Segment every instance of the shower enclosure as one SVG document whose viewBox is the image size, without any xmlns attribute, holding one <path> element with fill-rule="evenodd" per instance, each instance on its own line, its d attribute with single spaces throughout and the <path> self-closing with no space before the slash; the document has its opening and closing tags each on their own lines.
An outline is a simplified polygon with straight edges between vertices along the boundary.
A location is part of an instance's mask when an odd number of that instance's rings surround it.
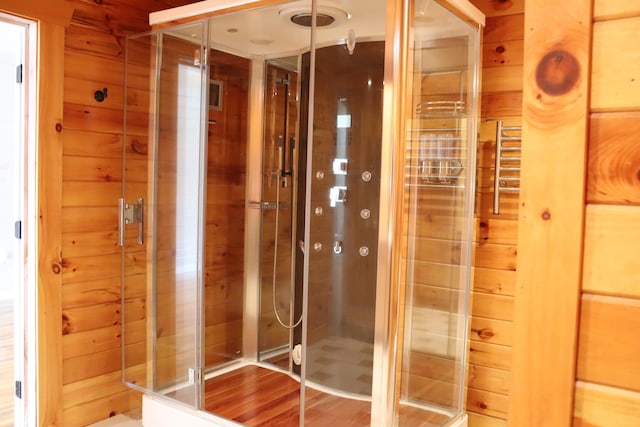
<svg viewBox="0 0 640 427">
<path fill-rule="evenodd" d="M 431 1 L 259 1 L 210 7 L 207 12 L 127 39 L 123 197 L 120 201 L 123 289 L 123 380 L 132 387 L 194 411 L 213 413 L 216 425 L 397 426 L 463 425 L 474 187 L 477 117 L 479 32 L 484 19 L 466 2 Z M 178 8 L 151 18 L 172 21 L 185 9 Z"/>
</svg>

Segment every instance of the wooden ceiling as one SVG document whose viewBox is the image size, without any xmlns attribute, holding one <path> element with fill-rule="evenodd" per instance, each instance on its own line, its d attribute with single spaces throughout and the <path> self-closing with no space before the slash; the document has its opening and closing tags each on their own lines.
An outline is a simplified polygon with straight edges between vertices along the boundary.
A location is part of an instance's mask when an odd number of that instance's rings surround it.
<svg viewBox="0 0 640 427">
<path fill-rule="evenodd" d="M 77 26 L 118 36 L 146 31 L 150 29 L 148 22 L 148 13 L 197 2 L 199 0 L 69 0 L 74 8 L 71 24 Z"/>
</svg>

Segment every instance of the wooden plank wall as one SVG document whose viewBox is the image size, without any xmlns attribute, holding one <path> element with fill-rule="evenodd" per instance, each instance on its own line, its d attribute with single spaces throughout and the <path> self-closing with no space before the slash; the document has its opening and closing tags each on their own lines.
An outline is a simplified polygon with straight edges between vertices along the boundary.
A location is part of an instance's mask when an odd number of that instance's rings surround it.
<svg viewBox="0 0 640 427">
<path fill-rule="evenodd" d="M 481 116 L 478 160 L 478 191 L 476 214 L 474 274 L 467 399 L 467 408 L 470 418 L 469 427 L 506 426 L 511 388 L 511 359 L 512 355 L 515 281 L 517 257 L 518 194 L 502 193 L 500 200 L 500 215 L 493 214 L 495 144 L 496 122 L 501 119 L 506 126 L 517 126 L 522 124 L 523 55 L 524 35 L 524 0 L 507 1 L 471 0 L 487 17 L 483 36 L 482 53 Z"/>
<path fill-rule="evenodd" d="M 589 131 L 586 217 L 585 224 L 583 278 L 578 344 L 577 377 L 574 413 L 574 426 L 600 426 L 613 425 L 623 427 L 638 426 L 640 422 L 640 343 L 637 332 L 640 327 L 640 267 L 636 246 L 640 238 L 640 147 L 636 141 L 640 127 L 640 51 L 638 45 L 640 30 L 640 3 L 626 1 L 596 0 L 594 4 L 591 87 L 591 111 Z"/>
<path fill-rule="evenodd" d="M 84 425 L 139 406 L 139 394 L 121 385 L 120 278 L 120 251 L 117 245 L 117 199 L 121 193 L 123 128 L 124 34 L 148 31 L 148 12 L 193 2 L 180 0 L 157 0 L 97 2 L 85 0 L 73 0 L 74 13 L 71 24 L 66 30 L 64 62 L 64 126 L 62 200 L 62 309 L 63 347 L 63 398 L 59 404 L 63 406 L 63 426 Z M 109 95 L 103 103 L 95 102 L 93 92 L 106 87 Z M 131 262 L 140 267 L 143 260 L 131 258 Z M 139 309 L 144 310 L 144 300 L 138 300 Z"/>
<path fill-rule="evenodd" d="M 204 363 L 207 368 L 242 356 L 244 289 L 244 259 L 247 161 L 250 67 L 250 60 L 213 49 L 210 56 L 211 78 L 223 82 L 221 110 L 209 109 L 209 119 L 216 123 L 209 124 L 208 135 L 207 190 L 205 268 L 205 329 L 204 333 L 205 357 Z"/>
</svg>

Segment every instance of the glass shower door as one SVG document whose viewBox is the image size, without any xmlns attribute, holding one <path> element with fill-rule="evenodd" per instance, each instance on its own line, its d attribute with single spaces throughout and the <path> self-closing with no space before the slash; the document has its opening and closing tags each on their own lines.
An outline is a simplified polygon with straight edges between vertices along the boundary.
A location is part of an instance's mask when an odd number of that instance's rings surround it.
<svg viewBox="0 0 640 427">
<path fill-rule="evenodd" d="M 203 44 L 206 23 L 198 23 L 129 39 L 127 49 L 127 83 L 124 150 L 125 176 L 121 206 L 123 249 L 123 302 L 124 378 L 126 382 L 149 391 L 166 395 L 189 405 L 198 406 L 201 398 L 199 379 L 202 364 L 201 345 L 202 257 L 203 247 L 204 165 L 206 154 L 203 133 L 203 114 L 206 96 L 204 82 L 208 82 Z"/>
<path fill-rule="evenodd" d="M 378 225 L 383 101 L 384 41 L 358 42 L 352 54 L 342 45 L 316 48 L 313 148 L 310 173 L 311 177 L 309 214 L 308 277 L 308 294 L 305 355 L 305 425 L 341 425 L 347 412 L 352 418 L 349 425 L 369 425 L 371 405 L 377 266 Z M 341 405 L 343 411 L 331 411 L 335 405 Z M 323 390 L 321 400 L 317 390 Z"/>
</svg>

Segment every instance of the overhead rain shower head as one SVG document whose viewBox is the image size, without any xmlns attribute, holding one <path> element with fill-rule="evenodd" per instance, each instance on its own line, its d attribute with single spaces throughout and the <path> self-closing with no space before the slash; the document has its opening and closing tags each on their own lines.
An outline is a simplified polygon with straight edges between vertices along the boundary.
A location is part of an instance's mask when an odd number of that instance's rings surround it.
<svg viewBox="0 0 640 427">
<path fill-rule="evenodd" d="M 318 5 L 316 13 L 316 27 L 321 28 L 334 27 L 342 24 L 351 18 L 351 15 L 345 10 L 335 6 L 323 5 Z M 312 24 L 312 15 L 310 5 L 301 3 L 296 5 L 283 8 L 278 12 L 280 16 L 296 26 L 310 28 Z"/>
</svg>

